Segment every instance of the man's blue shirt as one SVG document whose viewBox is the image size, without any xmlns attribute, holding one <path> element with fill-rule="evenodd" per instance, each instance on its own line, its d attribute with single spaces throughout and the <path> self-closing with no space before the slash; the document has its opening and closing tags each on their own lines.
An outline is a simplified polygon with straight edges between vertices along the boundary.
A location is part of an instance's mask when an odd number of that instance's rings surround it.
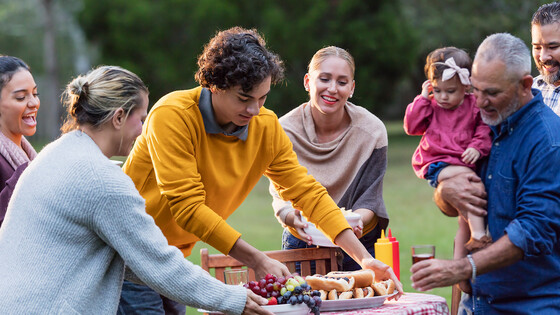
<svg viewBox="0 0 560 315">
<path fill-rule="evenodd" d="M 506 234 L 514 245 L 523 250 L 524 258 L 510 266 L 478 276 L 473 286 L 474 300 L 484 304 L 474 308 L 476 313 L 483 310 L 487 313 L 516 314 L 520 313 L 538 314 L 542 311 L 560 311 L 560 124 L 560 118 L 549 108 L 543 102 L 541 93 L 533 88 L 533 99 L 499 125 L 491 127 L 494 137 L 491 152 L 481 170 L 481 175 L 488 194 L 488 228 L 493 240 L 496 241 Z"/>
</svg>

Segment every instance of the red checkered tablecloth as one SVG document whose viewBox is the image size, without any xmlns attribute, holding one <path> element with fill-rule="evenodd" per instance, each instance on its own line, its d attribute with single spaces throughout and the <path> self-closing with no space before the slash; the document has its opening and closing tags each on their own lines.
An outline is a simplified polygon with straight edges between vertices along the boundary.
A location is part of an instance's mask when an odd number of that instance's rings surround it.
<svg viewBox="0 0 560 315">
<path fill-rule="evenodd" d="M 382 306 L 375 308 L 328 312 L 321 312 L 321 314 L 327 314 L 354 315 L 377 314 L 417 315 L 449 315 L 449 309 L 445 298 L 436 295 L 415 293 L 406 293 L 397 301 L 386 301 Z"/>
</svg>

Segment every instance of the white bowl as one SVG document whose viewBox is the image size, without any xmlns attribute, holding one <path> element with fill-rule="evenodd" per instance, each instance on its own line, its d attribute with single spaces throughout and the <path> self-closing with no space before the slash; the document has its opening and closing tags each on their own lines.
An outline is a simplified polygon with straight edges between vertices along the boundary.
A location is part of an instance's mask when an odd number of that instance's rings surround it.
<svg viewBox="0 0 560 315">
<path fill-rule="evenodd" d="M 277 315 L 305 315 L 309 314 L 310 310 L 307 305 L 303 304 L 298 304 L 294 305 L 288 304 L 282 304 L 280 305 L 271 305 L 263 306 L 263 308 Z M 199 312 L 204 313 L 215 315 L 222 314 L 224 313 L 213 311 L 209 311 L 201 309 L 198 309 Z"/>
<path fill-rule="evenodd" d="M 315 245 L 327 247 L 339 247 L 331 242 L 328 237 L 321 232 L 313 223 L 309 222 L 302 216 L 302 220 L 308 224 L 308 227 L 303 230 L 312 238 L 312 243 Z M 344 211 L 345 217 L 352 228 L 352 229 L 357 226 L 361 217 L 359 214 L 348 211 Z"/>
</svg>

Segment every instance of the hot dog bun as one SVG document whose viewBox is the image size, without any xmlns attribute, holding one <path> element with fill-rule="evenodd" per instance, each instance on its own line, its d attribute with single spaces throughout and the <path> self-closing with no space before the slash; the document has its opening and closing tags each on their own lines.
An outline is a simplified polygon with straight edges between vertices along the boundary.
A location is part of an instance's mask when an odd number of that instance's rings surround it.
<svg viewBox="0 0 560 315">
<path fill-rule="evenodd" d="M 328 300 L 338 300 L 338 295 L 337 290 L 333 289 L 334 290 L 329 291 L 328 296 L 327 295 Z"/>
<path fill-rule="evenodd" d="M 372 288 L 373 287 L 368 286 L 368 287 L 359 288 L 355 288 L 353 291 L 353 298 L 363 298 L 372 297 L 374 296 L 374 292 Z"/>
<path fill-rule="evenodd" d="M 395 288 L 395 283 L 390 279 L 383 281 L 374 283 L 372 286 L 373 290 L 375 291 L 375 295 L 377 295 L 381 296 L 391 294 L 394 292 Z"/>
<path fill-rule="evenodd" d="M 354 287 L 360 287 L 358 288 L 370 286 L 374 283 L 375 275 L 373 271 L 369 269 L 363 269 L 361 270 L 353 271 L 349 272 L 341 271 L 336 271 L 330 272 L 326 275 L 332 277 L 344 278 L 344 277 L 348 278 L 352 277 L 355 281 Z"/>
<path fill-rule="evenodd" d="M 343 300 L 352 299 L 353 297 L 353 293 L 352 291 L 338 292 L 339 291 L 332 289 L 328 294 L 328 300 Z"/>
<path fill-rule="evenodd" d="M 373 297 L 374 295 L 374 290 L 370 287 L 365 287 L 364 289 L 363 287 L 364 293 L 364 298 Z"/>
<path fill-rule="evenodd" d="M 340 300 L 352 299 L 353 295 L 353 292 L 351 291 L 347 291 L 339 293 L 338 298 Z"/>
<path fill-rule="evenodd" d="M 356 288 L 350 291 L 340 292 L 334 289 L 328 292 L 324 291 L 325 290 L 320 290 L 321 294 L 321 300 L 339 300 L 354 299 L 370 297 L 374 297 L 374 290 L 370 287 L 365 287 L 363 288 Z M 323 291 L 326 294 L 323 298 Z"/>
<path fill-rule="evenodd" d="M 355 281 L 353 277 L 348 278 L 342 277 L 337 277 L 325 276 L 316 274 L 312 276 L 307 276 L 305 279 L 307 284 L 311 286 L 313 290 L 321 290 L 330 291 L 334 289 L 341 292 L 352 290 Z"/>
<path fill-rule="evenodd" d="M 364 293 L 362 288 L 354 288 L 353 293 L 354 298 L 363 298 L 364 296 L 363 292 Z"/>
</svg>

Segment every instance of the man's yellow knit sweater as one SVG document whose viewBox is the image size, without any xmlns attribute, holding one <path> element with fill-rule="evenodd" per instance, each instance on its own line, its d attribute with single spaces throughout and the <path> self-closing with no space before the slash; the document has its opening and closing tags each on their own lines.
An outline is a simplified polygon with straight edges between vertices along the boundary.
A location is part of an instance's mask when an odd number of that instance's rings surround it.
<svg viewBox="0 0 560 315">
<path fill-rule="evenodd" d="M 152 108 L 146 120 L 143 130 L 123 168 L 132 179 L 140 193 L 146 200 L 146 209 L 166 236 L 170 244 L 179 247 L 187 257 L 197 241 L 202 240 L 225 254 L 229 252 L 241 234 L 228 225 L 225 220 L 236 210 L 264 174 L 277 186 L 281 197 L 292 201 L 297 209 L 301 209 L 309 220 L 314 223 L 333 240 L 341 231 L 350 227 L 337 206 L 324 189 L 298 162 L 290 141 L 279 123 L 276 115 L 263 107 L 258 115 L 252 118 L 248 127 L 248 136 L 245 142 L 234 136 L 206 133 L 202 116 L 198 106 L 202 87 L 193 89 L 173 92 L 160 99 Z"/>
</svg>

